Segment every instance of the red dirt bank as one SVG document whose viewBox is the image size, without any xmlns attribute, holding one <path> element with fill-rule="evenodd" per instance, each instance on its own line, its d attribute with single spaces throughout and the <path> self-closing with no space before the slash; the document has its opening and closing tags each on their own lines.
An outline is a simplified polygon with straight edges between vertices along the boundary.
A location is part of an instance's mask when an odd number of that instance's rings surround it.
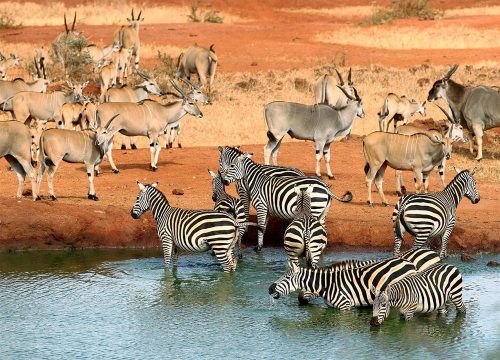
<svg viewBox="0 0 500 360">
<path fill-rule="evenodd" d="M 0 167 L 0 182 L 3 186 L 0 198 L 0 251 L 100 247 L 135 247 L 144 248 L 159 247 L 155 224 L 149 212 L 138 221 L 131 218 L 130 211 L 138 191 L 135 179 L 147 182 L 159 180 L 159 187 L 167 196 L 172 205 L 193 208 L 212 208 L 210 178 L 206 168 L 216 169 L 218 165 L 218 153 L 216 148 L 201 148 L 162 150 L 158 172 L 154 173 L 148 170 L 149 150 L 123 151 L 115 150 L 115 161 L 121 172 L 117 175 L 111 173 L 106 161 L 103 167 L 104 173 L 95 180 L 97 193 L 101 200 L 96 203 L 86 199 L 87 181 L 83 165 L 63 163 L 55 177 L 55 190 L 59 200 L 55 202 L 48 201 L 34 202 L 28 197 L 18 200 L 14 198 L 18 179 L 8 170 L 5 162 Z M 366 203 L 366 189 L 364 184 L 363 163 L 359 139 L 352 139 L 348 141 L 332 144 L 332 167 L 337 180 L 328 181 L 335 193 L 341 195 L 347 190 L 353 191 L 354 199 L 350 204 L 334 203 L 327 219 L 330 247 L 349 246 L 383 249 L 392 249 L 393 242 L 391 215 L 393 207 L 382 207 L 377 194 L 372 194 L 377 206 L 369 209 Z M 450 249 L 457 251 L 499 251 L 498 220 L 497 212 L 500 205 L 499 184 L 491 181 L 478 180 L 481 202 L 474 206 L 466 198 L 459 207 L 457 224 L 450 243 Z M 282 165 L 296 166 L 310 173 L 314 170 L 314 148 L 310 142 L 284 143 L 280 155 Z M 281 245 L 285 223 L 271 221 L 265 240 L 265 245 Z M 386 196 L 393 206 L 396 201 L 393 172 L 388 170 L 385 183 Z M 262 145 L 244 147 L 256 153 L 256 161 L 262 161 Z M 253 230 L 245 240 L 245 245 L 252 246 L 256 243 L 256 234 Z M 431 178 L 431 189 L 439 189 L 437 175 L 433 174 Z M 173 188 L 182 188 L 186 193 L 182 196 L 170 195 Z M 42 193 L 47 199 L 47 185 L 45 177 L 42 183 Z M 406 174 L 406 180 L 411 185 L 411 174 Z M 448 180 L 454 175 L 449 172 Z M 411 240 L 404 243 L 408 247 Z"/>
</svg>

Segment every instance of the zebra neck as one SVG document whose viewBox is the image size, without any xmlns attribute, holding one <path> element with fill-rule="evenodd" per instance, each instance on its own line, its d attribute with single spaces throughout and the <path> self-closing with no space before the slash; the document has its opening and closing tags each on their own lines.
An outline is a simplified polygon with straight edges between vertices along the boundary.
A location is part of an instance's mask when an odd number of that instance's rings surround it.
<svg viewBox="0 0 500 360">
<path fill-rule="evenodd" d="M 251 160 L 245 158 L 243 162 L 244 171 L 244 175 L 242 179 L 245 187 L 251 192 L 253 192 L 260 188 L 260 184 L 264 181 L 270 177 L 261 171 L 260 167 Z"/>
<path fill-rule="evenodd" d="M 152 213 L 153 217 L 157 222 L 166 216 L 170 211 L 172 209 L 165 197 L 158 190 L 158 193 L 150 197 L 149 206 Z"/>
<path fill-rule="evenodd" d="M 462 199 L 464 195 L 463 190 L 463 183 L 462 185 L 459 181 L 453 180 L 452 181 L 444 190 L 448 195 L 448 197 L 451 201 L 454 206 L 457 207 Z"/>
<path fill-rule="evenodd" d="M 317 294 L 323 298 L 326 293 L 327 275 L 327 271 L 320 269 L 312 269 L 309 268 L 305 269 L 301 269 L 300 280 L 300 288 L 307 291 Z"/>
</svg>

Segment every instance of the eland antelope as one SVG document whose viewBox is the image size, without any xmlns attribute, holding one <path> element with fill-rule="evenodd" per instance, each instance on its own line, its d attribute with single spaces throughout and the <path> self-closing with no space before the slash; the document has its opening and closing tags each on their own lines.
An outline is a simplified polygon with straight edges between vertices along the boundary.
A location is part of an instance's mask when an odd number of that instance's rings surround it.
<svg viewBox="0 0 500 360">
<path fill-rule="evenodd" d="M 347 84 L 345 83 L 339 71 L 335 69 L 339 82 L 337 83 L 333 76 L 325 75 L 319 78 L 314 85 L 315 101 L 319 104 L 326 104 L 331 106 L 340 107 L 347 105 L 348 99 L 338 87 L 339 86 L 348 94 L 352 96 L 353 94 L 354 84 L 352 80 L 352 69 L 349 68 Z"/>
<path fill-rule="evenodd" d="M 183 101 L 177 101 L 163 105 L 157 102 L 150 100 L 145 100 L 139 103 L 124 102 L 108 103 L 101 104 L 98 108 L 98 112 L 102 118 L 108 118 L 116 113 L 122 114 L 113 124 L 112 129 L 118 131 L 122 134 L 128 136 L 148 136 L 151 155 L 150 167 L 153 171 L 157 171 L 157 164 L 161 148 L 159 144 L 159 137 L 165 130 L 168 125 L 178 121 L 187 114 L 201 118 L 204 116 L 196 104 L 182 91 Z M 107 154 L 108 159 L 112 168 L 115 173 L 119 172 L 112 159 L 112 147 L 109 147 Z"/>
<path fill-rule="evenodd" d="M 96 65 L 106 60 L 109 60 L 114 53 L 120 51 L 119 44 L 113 43 L 110 45 L 102 47 L 95 44 L 91 44 L 85 47 L 82 51 L 87 51 L 93 62 Z"/>
<path fill-rule="evenodd" d="M 354 97 L 350 95 L 342 88 L 338 87 L 348 99 L 348 104 L 340 108 L 336 108 L 323 104 L 307 105 L 288 102 L 273 102 L 265 106 L 264 115 L 268 130 L 267 135 L 269 140 L 264 149 L 264 156 L 265 164 L 268 165 L 270 156 L 272 156 L 273 164 L 277 166 L 277 157 L 282 140 L 287 133 L 293 138 L 314 141 L 316 148 L 316 175 L 321 177 L 320 160 L 324 154 L 327 174 L 330 179 L 334 178 L 330 166 L 330 145 L 335 139 L 349 134 L 356 116 L 363 118 L 365 114 L 362 105 L 362 101 L 354 87 Z"/>
<path fill-rule="evenodd" d="M 218 59 L 215 52 L 213 43 L 209 49 L 201 47 L 194 43 L 185 53 L 181 53 L 178 58 L 176 77 L 178 79 L 184 77 L 190 80 L 192 74 L 197 74 L 201 84 L 207 91 L 210 94 L 216 71 Z"/>
<path fill-rule="evenodd" d="M 105 102 L 106 91 L 111 87 L 116 85 L 117 80 L 119 73 L 119 63 L 113 59 L 111 59 L 101 64 L 99 76 L 100 82 L 100 95 L 99 102 Z"/>
<path fill-rule="evenodd" d="M 38 173 L 37 182 L 38 192 L 40 186 L 43 174 L 48 167 L 48 174 L 47 178 L 50 198 L 57 201 L 54 191 L 53 184 L 53 179 L 56 172 L 61 161 L 72 163 L 84 163 L 86 167 L 89 184 L 88 199 L 98 201 L 95 191 L 93 182 L 94 178 L 95 166 L 99 165 L 112 143 L 113 137 L 117 130 L 113 130 L 109 129 L 110 125 L 119 114 L 115 114 L 110 118 L 105 126 L 101 127 L 100 115 L 96 113 L 96 127 L 81 131 L 75 131 L 64 129 L 51 129 L 44 131 L 40 139 L 40 150 L 42 155 L 41 166 Z"/>
<path fill-rule="evenodd" d="M 378 114 L 379 116 L 379 131 L 389 132 L 389 123 L 393 120 L 394 130 L 395 132 L 398 121 L 402 121 L 406 125 L 410 116 L 419 113 L 423 116 L 425 116 L 425 105 L 426 101 L 419 103 L 415 99 L 410 99 L 403 95 L 401 97 L 393 93 L 389 93 L 386 98 L 382 107 Z"/>
<path fill-rule="evenodd" d="M 27 126 L 16 121 L 4 121 L 0 123 L 0 157 L 5 157 L 10 166 L 16 174 L 18 178 L 18 184 L 17 197 L 21 199 L 26 175 L 28 176 L 32 184 L 32 194 L 34 201 L 37 197 L 37 189 L 34 169 L 31 162 L 32 161 L 30 152 L 33 136 Z"/>
<path fill-rule="evenodd" d="M 135 64 L 135 68 L 138 69 L 139 65 L 140 56 L 139 55 L 140 48 L 139 27 L 140 23 L 145 19 L 141 18 L 142 10 L 138 14 L 137 18 L 134 18 L 134 12 L 132 8 L 131 18 L 126 18 L 130 25 L 126 26 L 121 26 L 114 34 L 114 43 L 117 44 L 121 48 L 130 49 L 131 53 L 134 57 Z"/>
<path fill-rule="evenodd" d="M 7 73 L 10 68 L 17 66 L 21 65 L 20 64 L 21 59 L 15 55 L 11 53 L 9 57 L 10 58 L 3 58 L 0 62 L 0 75 L 2 78 L 2 80 L 7 80 Z"/>
<path fill-rule="evenodd" d="M 495 87 L 478 86 L 476 87 L 468 87 L 453 81 L 450 78 L 458 68 L 458 65 L 453 65 L 445 76 L 435 82 L 429 92 L 427 100 L 432 102 L 441 98 L 447 103 L 453 113 L 453 117 L 458 121 L 474 135 L 477 147 L 477 151 L 476 160 L 481 160 L 483 156 L 482 151 L 482 139 L 484 131 L 494 128 L 500 127 L 500 94 Z M 472 155 L 475 153 L 473 136 L 469 136 L 469 149 Z"/>
</svg>

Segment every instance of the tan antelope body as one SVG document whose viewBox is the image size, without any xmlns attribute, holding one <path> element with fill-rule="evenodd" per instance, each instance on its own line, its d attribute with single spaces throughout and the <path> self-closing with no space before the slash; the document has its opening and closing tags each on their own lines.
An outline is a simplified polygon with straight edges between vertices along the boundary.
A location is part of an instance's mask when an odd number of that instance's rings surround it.
<svg viewBox="0 0 500 360">
<path fill-rule="evenodd" d="M 119 45 L 114 43 L 107 46 L 102 47 L 95 44 L 89 45 L 82 50 L 87 51 L 92 60 L 96 65 L 106 60 L 109 60 L 114 53 L 120 50 Z"/>
<path fill-rule="evenodd" d="M 21 65 L 20 64 L 20 58 L 19 58 L 15 55 L 11 53 L 8 59 L 4 58 L 0 61 L 0 76 L 2 77 L 2 81 L 7 79 L 7 73 L 10 68 Z"/>
<path fill-rule="evenodd" d="M 75 131 L 64 129 L 51 129 L 44 131 L 40 139 L 40 148 L 42 156 L 41 166 L 38 173 L 37 184 L 39 190 L 42 178 L 46 168 L 48 168 L 48 174 L 47 178 L 48 182 L 49 194 L 52 200 L 56 200 L 53 185 L 53 178 L 61 161 L 72 163 L 84 163 L 86 167 L 89 184 L 88 198 L 92 200 L 98 200 L 93 184 L 95 167 L 100 164 L 104 156 L 112 142 L 115 131 L 108 131 L 109 126 L 113 120 L 119 114 L 114 114 L 110 119 L 104 128 L 100 128 L 100 119 L 97 115 L 97 128 L 80 131 Z"/>
<path fill-rule="evenodd" d="M 393 121 L 394 126 L 394 130 L 396 129 L 397 121 L 403 121 L 404 124 L 407 124 L 409 118 L 418 112 L 423 116 L 425 116 L 425 100 L 422 104 L 417 102 L 413 99 L 410 99 L 405 96 L 400 97 L 393 93 L 389 93 L 384 101 L 384 103 L 379 113 L 379 127 L 380 131 L 388 131 L 390 122 Z"/>
<path fill-rule="evenodd" d="M 211 45 L 209 49 L 204 48 L 194 44 L 183 54 L 180 55 L 178 59 L 176 78 L 178 79 L 183 77 L 190 80 L 192 74 L 197 74 L 202 86 L 207 89 L 208 94 L 210 94 L 216 71 L 218 58 L 217 57 L 214 50 L 214 45 Z"/>
<path fill-rule="evenodd" d="M 187 114 L 201 118 L 203 115 L 195 103 L 185 97 L 183 100 L 163 105 L 151 100 L 146 100 L 140 103 L 107 103 L 101 104 L 98 108 L 98 112 L 101 118 L 108 118 L 114 114 L 119 113 L 120 117 L 115 120 L 110 130 L 115 130 L 126 136 L 147 136 L 149 140 L 151 156 L 150 168 L 156 172 L 160 150 L 159 137 L 165 130 L 168 124 L 172 123 L 177 121 Z M 114 163 L 112 157 L 112 147 L 109 147 L 107 154 L 108 159 L 112 168 L 115 173 L 119 172 Z"/>
<path fill-rule="evenodd" d="M 62 111 L 63 127 L 61 128 L 76 130 L 76 127 L 79 126 L 80 130 L 88 129 L 95 124 L 95 105 L 89 101 L 83 101 L 85 102 L 71 103 L 65 103 L 62 107 L 61 113 Z"/>
<path fill-rule="evenodd" d="M 99 101 L 104 103 L 106 92 L 109 88 L 116 85 L 117 80 L 119 73 L 118 64 L 119 63 L 112 59 L 112 60 L 106 62 L 101 68 L 99 76 L 100 80 L 100 96 Z"/>
<path fill-rule="evenodd" d="M 417 134 L 409 136 L 383 132 L 374 132 L 364 138 L 362 144 L 366 162 L 365 167 L 366 181 L 368 188 L 368 205 L 373 206 L 371 195 L 371 189 L 373 180 L 375 179 L 375 184 L 382 199 L 383 205 L 388 205 L 382 188 L 384 172 L 388 166 L 396 170 L 412 170 L 416 183 L 417 192 L 423 190 L 423 179 L 427 177 L 434 167 L 442 163 L 445 156 L 449 158 L 451 150 L 451 139 L 446 138 L 441 141 L 429 136 L 426 134 Z"/>
<path fill-rule="evenodd" d="M 22 79 L 18 78 L 11 81 L 4 81 L 0 80 L 0 100 L 2 103 L 0 109 L 6 111 L 12 111 L 12 99 L 15 94 L 22 92 L 34 92 L 45 93 L 47 89 L 49 82 L 48 80 L 42 78 L 36 80 L 32 82 L 26 82 Z"/>
<path fill-rule="evenodd" d="M 35 171 L 31 163 L 31 151 L 32 135 L 27 126 L 16 121 L 7 121 L 3 122 L 0 122 L 0 157 L 5 157 L 11 167 L 17 175 L 19 184 L 16 197 L 21 198 L 24 185 L 24 180 L 27 174 L 32 184 L 32 195 L 35 200 L 37 196 L 37 191 L 35 175 Z"/>
<path fill-rule="evenodd" d="M 135 63 L 135 67 L 137 70 L 139 66 L 140 56 L 139 54 L 140 50 L 140 44 L 139 29 L 140 23 L 145 19 L 141 17 L 142 10 L 136 18 L 134 18 L 134 13 L 132 8 L 131 18 L 126 18 L 130 25 L 120 27 L 114 34 L 114 44 L 117 44 L 120 48 L 129 49 L 134 57 Z"/>
<path fill-rule="evenodd" d="M 338 86 L 344 89 L 352 97 L 354 85 L 351 79 L 352 75 L 352 71 L 350 67 L 348 75 L 348 82 L 345 83 L 340 73 L 335 69 L 339 81 L 338 83 L 332 75 L 324 75 L 317 80 L 314 86 L 315 101 L 319 104 L 326 104 L 339 108 L 347 105 L 348 99 L 342 91 L 338 87 Z"/>
</svg>

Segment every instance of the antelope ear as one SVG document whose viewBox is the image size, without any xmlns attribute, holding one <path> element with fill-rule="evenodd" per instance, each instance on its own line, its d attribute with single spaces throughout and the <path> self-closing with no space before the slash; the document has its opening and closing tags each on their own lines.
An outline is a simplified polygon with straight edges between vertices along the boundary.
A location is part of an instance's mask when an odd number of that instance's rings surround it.
<svg viewBox="0 0 500 360">
<path fill-rule="evenodd" d="M 209 169 L 208 170 L 208 171 L 212 178 L 214 178 L 218 175 Z"/>
<path fill-rule="evenodd" d="M 68 86 L 72 89 L 74 88 L 74 87 L 71 81 L 67 80 L 66 82 Z"/>
<path fill-rule="evenodd" d="M 436 141 L 443 143 L 442 138 L 440 135 L 435 134 L 434 137 Z"/>
<path fill-rule="evenodd" d="M 85 88 L 89 83 L 89 81 L 87 81 L 83 83 L 82 86 L 82 91 L 84 87 Z"/>
<path fill-rule="evenodd" d="M 156 181 L 152 183 L 151 186 L 155 188 L 158 186 L 158 181 Z"/>
<path fill-rule="evenodd" d="M 146 188 L 145 187 L 142 183 L 137 180 L 136 182 L 140 190 L 142 191 Z"/>
</svg>

